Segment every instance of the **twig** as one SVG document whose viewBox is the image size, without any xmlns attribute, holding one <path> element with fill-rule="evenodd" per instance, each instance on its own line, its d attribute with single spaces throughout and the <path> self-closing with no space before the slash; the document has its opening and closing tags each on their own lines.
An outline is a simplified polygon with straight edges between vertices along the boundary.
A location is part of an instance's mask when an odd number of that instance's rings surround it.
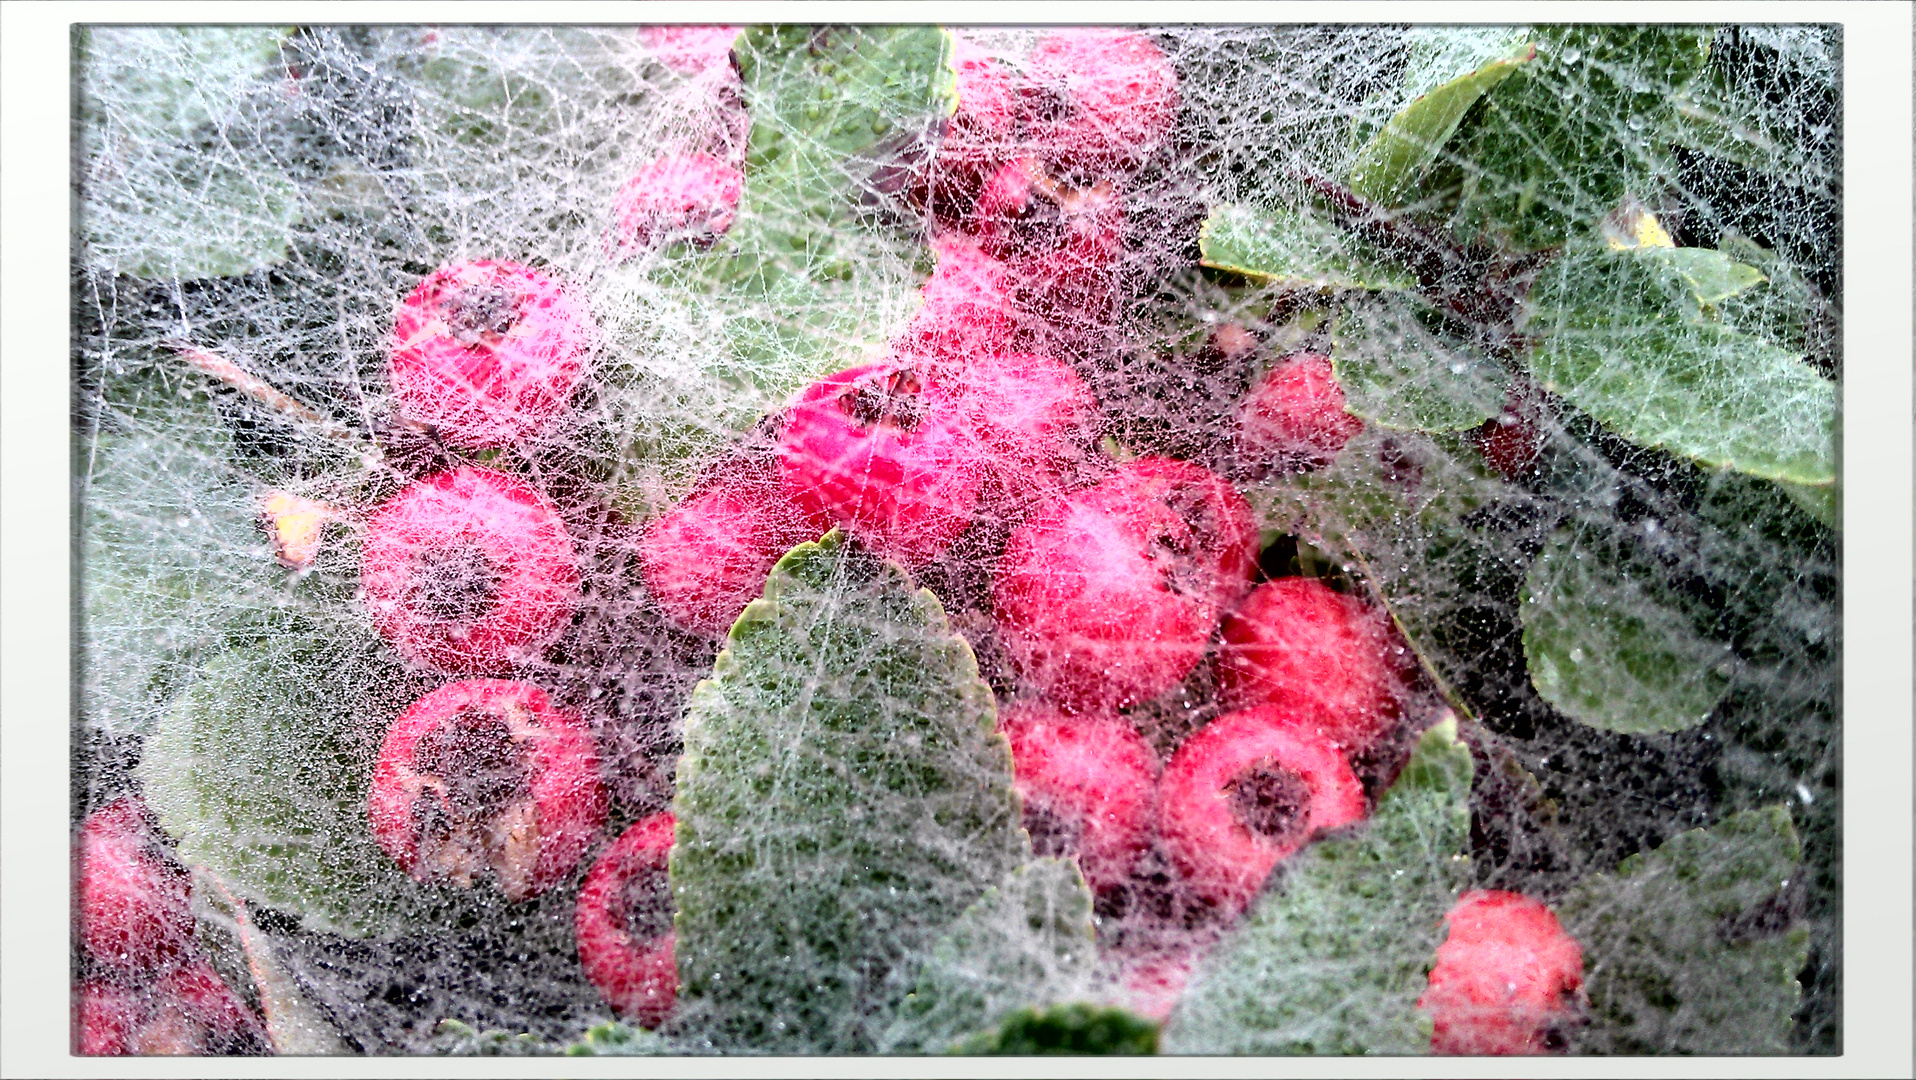
<svg viewBox="0 0 1916 1080">
<path fill-rule="evenodd" d="M 374 460 L 383 459 L 378 449 L 363 439 L 357 432 L 283 392 L 224 357 L 182 341 L 173 341 L 168 344 L 193 368 L 222 382 L 270 408 L 294 425 L 314 429 L 329 437 L 352 445 L 364 455 Z"/>
</svg>

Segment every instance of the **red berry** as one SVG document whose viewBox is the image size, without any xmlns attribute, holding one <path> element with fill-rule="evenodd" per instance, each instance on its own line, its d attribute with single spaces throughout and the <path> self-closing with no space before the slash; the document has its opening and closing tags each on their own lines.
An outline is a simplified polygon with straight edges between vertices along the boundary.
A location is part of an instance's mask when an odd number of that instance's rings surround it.
<svg viewBox="0 0 1916 1080">
<path fill-rule="evenodd" d="M 1317 732 L 1272 705 L 1219 716 L 1185 741 L 1168 762 L 1159 786 L 1160 832 L 1164 849 L 1198 895 L 1233 909 L 1249 904 L 1276 864 L 1304 846 L 1314 834 L 1362 819 L 1366 813 L 1363 789 L 1343 755 Z"/>
<path fill-rule="evenodd" d="M 599 834 L 608 808 L 591 736 L 581 721 L 554 708 L 541 688 L 519 681 L 476 679 L 448 684 L 418 699 L 399 716 L 387 732 L 375 766 L 369 810 L 374 838 L 415 880 L 470 887 L 475 877 L 490 873 L 508 899 L 518 901 L 540 894 L 570 873 Z"/>
<path fill-rule="evenodd" d="M 1515 480 L 1533 470 L 1542 451 L 1543 437 L 1540 427 L 1541 404 L 1534 394 L 1513 388 L 1500 415 L 1485 422 L 1475 433 L 1475 442 L 1489 465 L 1506 480 Z"/>
<path fill-rule="evenodd" d="M 1219 683 L 1227 701 L 1239 706 L 1275 704 L 1349 753 L 1356 754 L 1376 743 L 1389 729 L 1397 713 L 1401 683 L 1396 671 L 1401 649 L 1386 617 L 1354 598 L 1334 591 L 1313 578 L 1287 577 L 1258 585 L 1224 624 L 1224 645 L 1218 656 Z"/>
<path fill-rule="evenodd" d="M 744 176 L 738 169 L 709 154 L 697 153 L 664 157 L 649 163 L 623 185 L 614 202 L 615 233 L 608 243 L 614 257 L 623 259 L 649 249 L 682 240 L 707 249 L 732 226 L 742 192 Z"/>
<path fill-rule="evenodd" d="M 151 983 L 136 990 L 97 981 L 79 984 L 74 991 L 76 1053 L 89 1056 L 267 1054 L 271 1048 L 262 1022 L 203 961 L 194 960 L 165 972 Z"/>
<path fill-rule="evenodd" d="M 154 971 L 190 947 L 195 929 L 190 907 L 190 877 L 167 852 L 145 806 L 137 796 L 125 796 L 90 813 L 81 825 L 78 841 L 78 866 L 76 928 L 80 945 L 92 960 L 123 974 L 136 975 Z"/>
<path fill-rule="evenodd" d="M 1320 354 L 1306 353 L 1289 356 L 1263 375 L 1253 386 L 1240 408 L 1236 443 L 1239 455 L 1255 472 L 1269 469 L 1300 470 L 1328 465 L 1348 441 L 1362 429 L 1363 420 L 1345 412 L 1345 397 L 1333 374 L 1330 358 Z"/>
<path fill-rule="evenodd" d="M 1536 1054 L 1562 1048 L 1563 1029 L 1578 1020 L 1582 995 L 1582 956 L 1579 944 L 1565 932 L 1555 915 L 1541 901 L 1507 891 L 1475 891 L 1464 894 L 1444 918 L 1449 929 L 1418 1005 L 1431 1013 L 1434 1023 L 1431 1053 L 1455 1055 L 1503 1055 Z"/>
<path fill-rule="evenodd" d="M 982 501 L 992 510 L 1005 516 L 1062 494 L 1068 471 L 1083 457 L 1079 441 L 1097 415 L 1097 405 L 1083 379 L 1069 366 L 1051 357 L 1031 353 L 998 354 L 974 354 L 953 376 L 964 412 L 982 444 L 986 459 Z"/>
<path fill-rule="evenodd" d="M 938 556 L 965 529 L 978 502 L 980 447 L 953 394 L 910 364 L 881 361 L 829 376 L 804 390 L 787 415 L 779 447 L 780 482 L 803 512 L 837 521 L 878 554 L 917 569 Z"/>
<path fill-rule="evenodd" d="M 672 1013 L 678 981 L 674 955 L 673 904 L 667 876 L 667 858 L 674 841 L 675 817 L 669 813 L 658 813 L 634 824 L 603 852 L 587 874 L 577 900 L 575 926 L 580 959 L 585 972 L 617 1014 L 648 1028 L 658 1027 Z"/>
<path fill-rule="evenodd" d="M 1194 463 L 1163 457 L 1138 458 L 1114 473 L 1110 481 L 1141 498 L 1155 499 L 1171 509 L 1188 524 L 1204 550 L 1214 555 L 1216 600 L 1226 610 L 1250 590 L 1258 555 L 1258 532 L 1248 501 L 1218 475 Z"/>
<path fill-rule="evenodd" d="M 901 350 L 936 364 L 961 363 L 971 357 L 1008 351 L 1016 328 L 1009 271 L 1002 263 L 984 253 L 976 242 L 959 234 L 947 233 L 934 238 L 932 247 L 937 257 L 935 269 L 922 289 L 922 306 L 902 335 Z"/>
<path fill-rule="evenodd" d="M 1236 511 L 1193 513 L 1211 494 L 1195 477 L 1210 475 L 1196 466 L 1144 459 L 1127 464 L 1095 487 L 1066 496 L 1039 510 L 1010 536 L 997 573 L 993 596 L 1005 647 L 1025 678 L 1055 704 L 1070 711 L 1114 710 L 1154 697 L 1181 681 L 1197 664 L 1235 586 L 1220 571 L 1242 558 L 1223 550 L 1243 541 L 1227 523 Z"/>
<path fill-rule="evenodd" d="M 1127 721 L 1107 715 L 1067 716 L 1038 703 L 1010 705 L 1001 713 L 1000 726 L 1011 746 L 1018 791 L 1024 801 L 1024 821 L 1038 855 L 1075 856 L 1088 884 L 1104 891 L 1123 882 L 1147 847 L 1155 800 L 1156 756 Z"/>
<path fill-rule="evenodd" d="M 949 218 L 971 205 L 983 181 L 1015 150 L 1022 110 L 1019 86 L 1011 71 L 979 47 L 954 31 L 951 64 L 956 76 L 957 107 L 947 123 L 938 148 L 933 181 L 934 212 Z"/>
<path fill-rule="evenodd" d="M 1057 160 L 1092 171 L 1124 167 L 1148 155 L 1168 134 L 1176 115 L 1179 97 L 1176 72 L 1156 43 L 1141 34 L 1110 28 L 1079 28 L 1052 32 L 1038 43 L 1029 57 L 1028 72 L 1035 96 L 1033 139 Z"/>
<path fill-rule="evenodd" d="M 772 567 L 792 546 L 815 539 L 830 527 L 828 521 L 809 519 L 781 492 L 773 478 L 748 475 L 725 479 L 683 501 L 648 526 L 639 543 L 640 567 L 648 592 L 675 624 L 696 632 L 723 636 L 751 600 L 759 596 Z"/>
<path fill-rule="evenodd" d="M 458 674 L 502 671 L 530 657 L 571 618 L 579 582 L 572 542 L 559 518 L 538 494 L 516 479 L 489 470 L 463 467 L 415 482 L 369 515 L 362 554 L 361 592 L 379 632 L 404 656 L 443 671 Z"/>
<path fill-rule="evenodd" d="M 696 75 L 731 65 L 732 48 L 742 28 L 737 26 L 699 25 L 660 25 L 637 27 L 639 40 L 649 53 L 670 69 L 680 74 Z"/>
<path fill-rule="evenodd" d="M 425 278 L 403 302 L 396 315 L 389 366 L 390 380 L 403 415 L 433 427 L 445 442 L 472 450 L 507 445 L 541 432 L 567 402 L 596 339 L 596 328 L 586 309 L 543 273 L 514 263 L 487 260 L 444 267 Z"/>
</svg>

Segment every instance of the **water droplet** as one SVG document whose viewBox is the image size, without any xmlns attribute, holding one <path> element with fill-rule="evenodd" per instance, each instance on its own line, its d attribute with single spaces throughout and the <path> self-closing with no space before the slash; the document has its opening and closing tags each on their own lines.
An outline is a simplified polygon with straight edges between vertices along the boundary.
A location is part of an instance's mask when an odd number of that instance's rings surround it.
<svg viewBox="0 0 1916 1080">
<path fill-rule="evenodd" d="M 1573 47 L 1565 51 L 1563 55 L 1563 61 L 1568 64 L 1572 64 L 1580 62 L 1583 55 L 1581 51 Z"/>
<path fill-rule="evenodd" d="M 1795 792 L 1800 800 L 1806 805 L 1813 803 L 1813 795 L 1805 785 L 1798 783 L 1795 788 Z"/>
<path fill-rule="evenodd" d="M 1584 651 L 1579 647 L 1573 647 L 1569 654 L 1569 659 L 1574 663 L 1581 663 L 1584 658 Z"/>
<path fill-rule="evenodd" d="M 1467 365 L 1460 361 L 1450 365 L 1450 369 L 1451 373 L 1461 375 L 1467 370 Z"/>
<path fill-rule="evenodd" d="M 1632 115 L 1626 122 L 1629 129 L 1633 131 L 1642 131 L 1646 124 L 1645 118 L 1640 115 Z"/>
</svg>

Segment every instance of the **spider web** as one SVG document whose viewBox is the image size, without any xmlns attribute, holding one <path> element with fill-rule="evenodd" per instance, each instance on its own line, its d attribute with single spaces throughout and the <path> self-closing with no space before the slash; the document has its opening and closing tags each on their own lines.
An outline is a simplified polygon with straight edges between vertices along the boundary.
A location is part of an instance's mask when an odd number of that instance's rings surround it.
<svg viewBox="0 0 1916 1080">
<path fill-rule="evenodd" d="M 618 829 L 674 804 L 694 687 L 713 674 L 722 641 L 675 624 L 645 586 L 637 552 L 646 524 L 720 479 L 770 462 L 777 415 L 814 379 L 881 358 L 918 315 L 939 222 L 912 185 L 949 135 L 951 39 L 928 28 L 755 31 L 738 41 L 628 27 L 83 27 L 75 36 L 74 467 L 80 595 L 73 815 L 140 789 L 200 881 L 203 948 L 290 1053 L 556 1050 L 612 1016 L 576 964 L 571 923 L 577 877 L 526 906 L 409 881 L 372 842 L 362 812 L 381 731 L 444 676 L 407 662 L 382 639 L 357 592 L 366 515 L 418 478 L 468 463 L 517 477 L 555 509 L 581 577 L 576 614 L 514 673 L 591 727 Z M 1458 716 L 1476 761 L 1468 850 L 1471 884 L 1584 904 L 1598 874 L 1746 811 L 1782 806 L 1803 865 L 1723 947 L 1808 937 L 1773 986 L 1792 1022 L 1741 1052 L 1841 1052 L 1841 579 L 1835 393 L 1841 379 L 1840 31 L 1821 27 L 1224 27 L 1149 28 L 1178 77 L 1171 134 L 1121 181 L 1122 225 L 1109 296 L 1019 311 L 1016 341 L 1069 362 L 1099 404 L 1087 460 L 1171 456 L 1219 471 L 1255 508 L 1262 578 L 1308 575 L 1390 611 L 1419 668 L 1403 709 L 1410 729 Z M 589 309 L 598 336 L 577 389 L 550 425 L 506 448 L 465 451 L 406 420 L 387 374 L 395 308 L 433 270 L 487 258 L 536 266 Z M 927 723 L 927 700 L 1027 694 L 994 626 L 990 580 L 1015 518 L 982 511 L 953 545 L 882 598 L 818 586 L 779 617 L 911 608 L 896 624 L 858 622 L 869 648 L 937 657 L 875 691 L 831 647 L 762 650 L 760 677 L 886 729 Z M 1004 894 L 1003 859 L 924 831 L 912 843 L 950 856 L 924 877 L 952 931 L 915 926 L 902 957 L 815 955 L 793 983 L 858 981 L 860 1008 L 881 1010 L 958 969 L 951 941 L 1014 916 L 969 904 Z M 1145 1010 L 1122 956 L 1204 953 L 1231 925 L 1176 926 L 1102 897 L 1094 920 L 1105 966 L 1064 976 L 1036 936 L 992 969 L 989 1016 L 920 1001 L 980 1025 L 1060 996 Z M 1247 390 L 1266 369 L 1297 351 L 1327 354 L 1364 430 L 1326 467 L 1291 474 L 1253 468 L 1229 437 Z M 698 153 L 741 164 L 746 180 L 736 223 L 715 245 L 618 251 L 614 206 L 627 179 L 658 157 Z M 1127 715 L 1163 757 L 1222 710 L 1208 664 Z M 1725 1048 L 1664 1018 L 1583 1044 L 1643 1053 Z M 748 849 L 842 837 L 821 861 L 868 857 L 834 825 L 751 821 Z M 908 830 L 929 803 L 910 783 L 863 787 L 866 820 Z M 657 1037 L 596 1028 L 594 1052 L 711 1049 L 713 1033 L 689 1025 Z M 974 28 L 963 39 L 1013 72 L 1028 68 L 1042 31 Z M 260 518 L 275 493 L 318 510 L 310 558 Z M 995 792 L 1009 772 L 976 746 L 939 764 L 960 788 Z M 1399 1046 L 1408 1006 L 1393 1000 L 1332 1045 Z M 1532 453 L 1506 475 L 1485 456 L 1486 434 L 1522 423 Z M 878 1037 L 781 1032 L 764 1046 L 871 1051 Z M 1415 731 L 1360 771 L 1374 799 L 1390 787 Z M 1711 955 L 1700 946 L 1659 973 L 1703 995 Z M 800 740 L 763 766 L 829 771 L 836 759 Z M 884 1032 L 890 1013 L 829 1021 L 833 1031 Z"/>
</svg>

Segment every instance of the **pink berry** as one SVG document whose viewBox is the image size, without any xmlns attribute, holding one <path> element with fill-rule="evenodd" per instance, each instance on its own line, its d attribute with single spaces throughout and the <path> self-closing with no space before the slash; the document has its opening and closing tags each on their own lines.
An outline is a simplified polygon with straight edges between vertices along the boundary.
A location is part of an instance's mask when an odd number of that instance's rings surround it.
<svg viewBox="0 0 1916 1080">
<path fill-rule="evenodd" d="M 1362 786 L 1338 748 L 1276 706 L 1263 706 L 1218 717 L 1185 741 L 1167 764 L 1159 785 L 1160 833 L 1165 851 L 1198 895 L 1233 910 L 1248 905 L 1276 864 L 1304 846 L 1317 833 L 1362 819 L 1367 812 Z"/>
<path fill-rule="evenodd" d="M 933 211 L 943 219 L 958 216 L 973 203 L 984 180 L 1016 150 L 1023 107 L 1019 84 L 1011 71 L 978 46 L 954 31 L 951 64 L 956 76 L 957 107 L 947 123 L 937 151 L 932 183 Z"/>
<path fill-rule="evenodd" d="M 75 1052 L 88 1056 L 221 1055 L 269 1053 L 271 1047 L 263 1024 L 205 962 L 195 959 L 160 974 L 154 981 L 137 989 L 92 980 L 74 987 Z"/>
<path fill-rule="evenodd" d="M 167 852 L 143 802 L 136 796 L 125 796 L 90 813 L 81 825 L 78 841 L 76 929 L 80 945 L 92 960 L 126 976 L 155 971 L 191 947 L 195 929 L 190 907 L 190 877 Z"/>
<path fill-rule="evenodd" d="M 967 527 L 978 500 L 980 447 L 951 392 L 909 363 L 879 362 L 831 375 L 804 390 L 787 415 L 778 451 L 781 484 L 804 513 L 837 521 L 880 555 L 916 569 L 936 558 Z"/>
<path fill-rule="evenodd" d="M 388 373 L 401 412 L 411 420 L 431 426 L 446 443 L 469 449 L 505 446 L 540 433 L 565 406 L 596 340 L 596 328 L 587 310 L 544 273 L 514 263 L 488 260 L 443 267 L 424 279 L 397 309 Z"/>
<path fill-rule="evenodd" d="M 614 202 L 615 234 L 608 243 L 615 258 L 623 259 L 648 249 L 683 240 L 707 249 L 732 226 L 742 192 L 744 175 L 736 168 L 709 154 L 697 153 L 664 157 L 649 163 L 623 185 Z"/>
<path fill-rule="evenodd" d="M 1080 28 L 1055 31 L 1040 41 L 1029 56 L 1028 71 L 1035 98 L 1033 140 L 1057 160 L 1092 171 L 1122 168 L 1148 156 L 1170 131 L 1179 104 L 1178 81 L 1172 65 L 1152 39 L 1133 32 L 1109 28 Z"/>
<path fill-rule="evenodd" d="M 464 467 L 417 481 L 374 510 L 368 519 L 362 555 L 361 592 L 379 632 L 404 656 L 442 671 L 461 674 L 503 671 L 531 657 L 572 617 L 579 581 L 573 545 L 560 519 L 538 494 L 516 479 L 485 469 Z"/>
<path fill-rule="evenodd" d="M 1286 577 L 1258 585 L 1225 622 L 1218 664 L 1219 683 L 1226 701 L 1241 707 L 1266 704 L 1278 706 L 1350 754 L 1360 754 L 1388 733 L 1397 716 L 1401 682 L 1396 669 L 1401 649 L 1386 617 L 1355 598 L 1334 591 L 1313 578 Z"/>
<path fill-rule="evenodd" d="M 742 28 L 737 26 L 703 25 L 656 25 L 638 27 L 637 34 L 641 43 L 649 53 L 671 70 L 684 75 L 697 75 L 730 66 L 732 48 Z"/>
<path fill-rule="evenodd" d="M 1256 381 L 1240 408 L 1235 442 L 1239 456 L 1252 471 L 1309 469 L 1328 465 L 1350 439 L 1362 429 L 1363 421 L 1345 411 L 1345 396 L 1334 376 L 1330 359 L 1320 354 L 1304 353 L 1285 358 Z"/>
<path fill-rule="evenodd" d="M 526 682 L 476 678 L 448 684 L 418 699 L 396 719 L 386 734 L 374 770 L 369 812 L 375 840 L 409 875 L 422 882 L 448 882 L 467 889 L 479 875 L 491 874 L 508 900 L 525 900 L 550 888 L 573 870 L 599 833 L 608 810 L 591 735 L 580 720 L 553 707 L 543 690 Z"/>
<path fill-rule="evenodd" d="M 1094 889 L 1105 890 L 1122 883 L 1149 845 L 1158 763 L 1154 753 L 1127 721 L 1108 715 L 1069 716 L 1033 702 L 1006 707 L 999 723 L 1011 746 L 1017 789 L 1024 801 L 1024 820 L 1037 854 L 1076 857 L 1086 880 Z"/>
<path fill-rule="evenodd" d="M 960 234 L 946 233 L 931 242 L 937 258 L 935 269 L 922 289 L 922 306 L 906 329 L 899 344 L 902 351 L 924 359 L 935 365 L 961 363 L 967 358 L 1008 351 L 1016 328 L 1009 269 L 982 251 L 977 243 Z"/>
<path fill-rule="evenodd" d="M 674 841 L 675 817 L 659 812 L 631 826 L 601 854 L 587 874 L 577 899 L 575 927 L 583 970 L 617 1014 L 653 1029 L 669 1018 L 675 999 L 678 979 L 674 956 L 673 903 L 667 876 L 667 858 Z"/>
<path fill-rule="evenodd" d="M 1143 459 L 1122 466 L 1099 485 L 1061 498 L 1041 509 L 1010 535 L 994 584 L 995 607 L 1005 648 L 1025 678 L 1057 706 L 1075 712 L 1118 709 L 1154 697 L 1180 682 L 1197 665 L 1234 589 L 1220 570 L 1242 559 L 1223 550 L 1243 540 L 1227 522 L 1234 514 L 1192 511 L 1208 497 L 1207 484 L 1193 482 L 1194 474 L 1210 475 L 1198 467 Z M 1194 469 L 1193 476 L 1167 477 Z"/>
<path fill-rule="evenodd" d="M 1204 550 L 1214 555 L 1216 599 L 1225 610 L 1249 592 L 1256 569 L 1259 535 L 1249 502 L 1219 475 L 1194 463 L 1163 457 L 1138 458 L 1115 472 L 1108 483 L 1119 485 L 1139 499 L 1153 499 L 1172 509 L 1189 526 Z"/>
<path fill-rule="evenodd" d="M 1449 933 L 1429 974 L 1427 989 L 1418 1002 L 1434 1019 L 1431 1053 L 1454 1055 L 1509 1055 L 1538 1054 L 1562 1048 L 1563 1029 L 1578 1020 L 1582 995 L 1582 954 L 1578 942 L 1567 934 L 1554 914 L 1541 902 L 1514 892 L 1480 890 L 1464 894 L 1445 917 Z"/>
<path fill-rule="evenodd" d="M 1512 389 L 1500 414 L 1485 422 L 1474 434 L 1474 440 L 1489 465 L 1507 480 L 1515 480 L 1529 473 L 1535 468 L 1543 448 L 1543 437 L 1540 427 L 1542 405 L 1532 390 Z"/>
<path fill-rule="evenodd" d="M 1051 357 L 1028 353 L 996 354 L 973 354 L 953 376 L 965 412 L 982 444 L 986 459 L 982 500 L 987 509 L 1004 516 L 1017 516 L 1023 508 L 1062 495 L 1070 471 L 1085 457 L 1080 445 L 1097 416 L 1097 405 L 1083 379 L 1069 366 Z"/>
<path fill-rule="evenodd" d="M 673 622 L 690 631 L 723 636 L 751 600 L 760 595 L 772 566 L 794 545 L 815 539 L 830 527 L 830 522 L 805 516 L 780 490 L 775 479 L 746 470 L 691 496 L 649 524 L 639 542 L 640 567 L 648 592 Z"/>
</svg>

